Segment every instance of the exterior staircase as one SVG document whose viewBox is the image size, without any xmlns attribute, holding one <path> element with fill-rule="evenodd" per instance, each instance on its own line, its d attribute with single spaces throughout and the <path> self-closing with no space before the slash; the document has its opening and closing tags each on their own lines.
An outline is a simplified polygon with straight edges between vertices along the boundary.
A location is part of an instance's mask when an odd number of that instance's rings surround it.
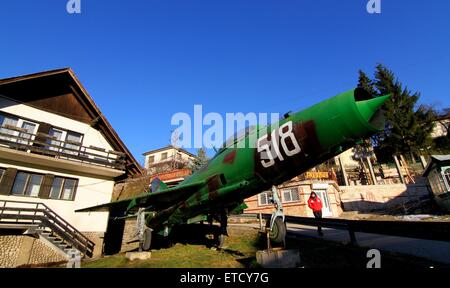
<svg viewBox="0 0 450 288">
<path fill-rule="evenodd" d="M 68 255 L 71 250 L 76 249 L 82 257 L 92 257 L 95 244 L 65 220 L 43 203 L 35 202 L 7 201 L 0 199 L 0 229 L 4 228 L 9 229 L 23 229 L 25 234 L 40 238 L 44 238 L 64 254 Z"/>
</svg>

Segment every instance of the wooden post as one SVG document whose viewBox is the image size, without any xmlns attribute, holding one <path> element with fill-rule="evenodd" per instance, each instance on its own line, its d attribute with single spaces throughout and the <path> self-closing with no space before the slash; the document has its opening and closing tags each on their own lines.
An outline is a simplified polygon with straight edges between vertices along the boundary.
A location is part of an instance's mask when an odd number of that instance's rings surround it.
<svg viewBox="0 0 450 288">
<path fill-rule="evenodd" d="M 342 161 L 341 160 L 341 156 L 339 156 L 339 163 L 342 173 L 342 175 L 344 179 L 345 186 L 349 186 L 348 180 L 347 178 L 347 174 L 345 170 L 345 166 L 344 166 Z"/>
<path fill-rule="evenodd" d="M 403 154 L 400 154 L 400 160 L 402 165 L 406 171 L 407 176 L 410 182 L 415 183 L 415 181 L 411 175 L 410 172 L 408 163 L 405 158 Z"/>
<path fill-rule="evenodd" d="M 259 219 L 260 229 L 261 232 L 264 231 L 263 226 L 262 213 L 259 213 L 258 215 Z"/>
<path fill-rule="evenodd" d="M 373 168 L 370 158 L 370 157 L 365 158 L 367 159 L 368 164 L 370 173 L 372 180 L 372 185 L 377 185 L 377 181 Z"/>
<path fill-rule="evenodd" d="M 399 163 L 399 161 L 396 155 L 393 156 L 395 163 L 396 167 L 400 180 L 401 183 L 404 184 L 405 184 L 405 180 L 402 172 L 401 167 Z"/>
</svg>

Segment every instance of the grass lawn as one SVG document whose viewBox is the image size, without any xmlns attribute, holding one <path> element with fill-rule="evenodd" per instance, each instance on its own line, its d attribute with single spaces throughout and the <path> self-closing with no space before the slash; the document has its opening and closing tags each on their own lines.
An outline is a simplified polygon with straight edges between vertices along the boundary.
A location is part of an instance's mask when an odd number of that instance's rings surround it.
<svg viewBox="0 0 450 288">
<path fill-rule="evenodd" d="M 163 248 L 156 250 L 152 250 L 151 260 L 140 260 L 128 261 L 123 254 L 111 256 L 96 260 L 83 262 L 81 267 L 88 268 L 119 268 L 123 267 L 136 268 L 199 268 L 203 267 L 208 268 L 238 268 L 253 267 L 256 265 L 255 256 L 256 251 L 261 248 L 261 241 L 257 230 L 252 228 L 240 227 L 230 227 L 228 231 L 230 237 L 226 237 L 224 249 L 213 249 L 209 248 L 204 244 L 182 244 L 178 243 L 174 246 L 170 248 Z"/>
<path fill-rule="evenodd" d="M 87 260 L 82 263 L 82 268 L 247 268 L 258 267 L 256 260 L 256 251 L 265 249 L 265 237 L 260 237 L 257 229 L 246 227 L 229 226 L 229 235 L 226 239 L 224 249 L 210 249 L 203 243 L 190 243 L 184 244 L 178 243 L 170 248 L 163 248 L 152 251 L 151 259 L 145 260 L 128 261 L 123 253 L 95 260 Z M 301 257 L 301 266 L 307 268 L 359 268 L 364 269 L 369 260 L 366 256 L 368 248 L 354 247 L 343 244 L 305 237 L 306 238 L 288 238 L 287 249 L 299 249 Z M 389 253 L 381 251 L 381 258 L 382 268 L 415 268 L 442 267 L 442 264 L 415 257 Z"/>
</svg>

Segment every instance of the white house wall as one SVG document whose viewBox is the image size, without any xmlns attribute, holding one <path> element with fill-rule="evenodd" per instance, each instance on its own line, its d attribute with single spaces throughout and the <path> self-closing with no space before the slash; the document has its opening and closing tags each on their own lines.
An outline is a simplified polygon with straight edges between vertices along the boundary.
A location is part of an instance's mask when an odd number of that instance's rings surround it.
<svg viewBox="0 0 450 288">
<path fill-rule="evenodd" d="M 106 212 L 74 213 L 75 210 L 110 202 L 114 185 L 114 181 L 62 173 L 56 173 L 53 171 L 30 168 L 26 166 L 22 166 L 0 163 L 0 167 L 9 168 L 15 168 L 19 170 L 38 173 L 42 174 L 51 173 L 59 176 L 78 179 L 78 186 L 76 192 L 75 199 L 72 201 L 45 199 L 36 197 L 16 196 L 12 196 L 0 195 L 0 200 L 29 202 L 39 202 L 45 204 L 72 225 L 82 232 L 105 232 L 107 227 L 108 213 Z"/>
</svg>

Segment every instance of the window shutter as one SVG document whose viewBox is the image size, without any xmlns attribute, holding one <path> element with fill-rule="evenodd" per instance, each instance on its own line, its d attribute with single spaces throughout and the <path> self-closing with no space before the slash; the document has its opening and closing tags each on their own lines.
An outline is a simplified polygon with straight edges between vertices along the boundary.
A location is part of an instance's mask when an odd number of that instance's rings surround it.
<svg viewBox="0 0 450 288">
<path fill-rule="evenodd" d="M 299 201 L 300 199 L 300 197 L 299 192 L 297 187 L 293 187 L 291 190 L 292 196 L 292 201 Z"/>
<path fill-rule="evenodd" d="M 10 195 L 17 172 L 17 169 L 13 168 L 7 168 L 1 180 L 0 185 L 0 194 L 3 195 Z"/>
<path fill-rule="evenodd" d="M 39 125 L 36 137 L 35 138 L 35 142 L 37 142 L 46 143 L 47 139 L 47 137 L 43 136 L 46 135 L 48 135 L 52 126 L 50 124 L 46 123 L 39 123 Z M 32 144 L 35 146 L 43 146 L 43 145 L 36 143 Z M 41 134 L 45 134 L 43 135 Z"/>
<path fill-rule="evenodd" d="M 75 200 L 76 195 L 78 187 L 79 181 L 80 180 L 76 180 L 75 182 L 74 189 L 72 196 L 70 200 L 73 201 Z"/>
<path fill-rule="evenodd" d="M 42 184 L 40 188 L 39 194 L 39 198 L 48 199 L 50 196 L 50 192 L 53 182 L 55 176 L 52 174 L 46 174 L 44 177 Z"/>
</svg>

